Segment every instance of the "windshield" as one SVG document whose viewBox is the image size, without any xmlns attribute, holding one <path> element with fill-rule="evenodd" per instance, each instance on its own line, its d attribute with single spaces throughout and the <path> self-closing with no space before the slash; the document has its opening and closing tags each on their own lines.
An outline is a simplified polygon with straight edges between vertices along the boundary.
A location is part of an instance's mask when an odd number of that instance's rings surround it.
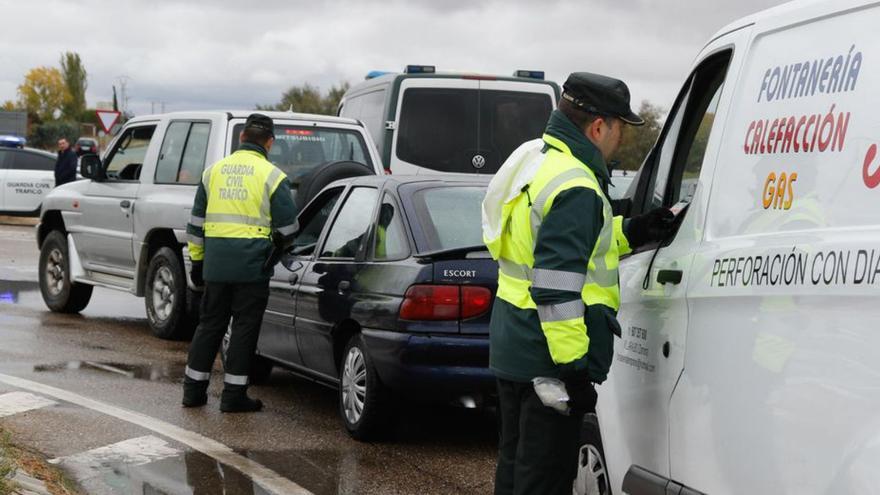
<svg viewBox="0 0 880 495">
<path fill-rule="evenodd" d="M 481 216 L 481 204 L 486 192 L 486 186 L 448 186 L 444 187 L 434 187 L 418 191 L 412 196 L 418 219 L 429 245 L 421 251 L 432 251 L 482 245 Z"/>
<path fill-rule="evenodd" d="M 275 125 L 275 141 L 268 155 L 269 161 L 279 167 L 288 177 L 295 190 L 303 177 L 316 167 L 322 164 L 337 161 L 354 161 L 367 165 L 371 170 L 373 166 L 365 142 L 361 134 L 355 131 L 346 129 L 308 126 L 295 126 Z M 239 148 L 239 135 L 245 124 L 237 124 L 233 130 L 232 151 Z"/>
</svg>

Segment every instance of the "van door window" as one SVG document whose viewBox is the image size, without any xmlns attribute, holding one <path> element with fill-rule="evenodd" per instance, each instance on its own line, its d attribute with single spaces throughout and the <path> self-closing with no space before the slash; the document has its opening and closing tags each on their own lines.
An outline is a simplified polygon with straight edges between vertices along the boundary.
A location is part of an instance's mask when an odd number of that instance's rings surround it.
<svg viewBox="0 0 880 495">
<path fill-rule="evenodd" d="M 695 194 L 706 148 L 711 132 L 731 53 L 727 51 L 713 56 L 697 68 L 688 81 L 673 110 L 670 114 L 655 159 L 649 161 L 651 168 L 643 170 L 642 174 L 650 171 L 650 179 L 643 202 L 642 212 L 661 206 L 670 207 L 679 202 L 689 203 Z"/>
<path fill-rule="evenodd" d="M 511 91 L 488 90 L 480 89 L 480 112 L 479 143 L 480 153 L 486 160 L 485 166 L 478 171 L 482 173 L 495 173 L 511 153 L 524 142 L 541 137 L 553 107 L 553 102 L 549 94 Z M 470 172 L 476 171 L 471 167 Z"/>
<path fill-rule="evenodd" d="M 156 129 L 156 125 L 149 125 L 129 128 L 121 136 L 105 160 L 105 172 L 107 180 L 134 181 L 138 180 L 150 142 Z"/>
<path fill-rule="evenodd" d="M 479 93 L 477 89 L 435 88 L 411 88 L 406 90 L 402 99 L 398 131 L 396 155 L 400 160 L 419 166 L 444 172 L 473 172 L 472 158 L 478 148 L 478 125 Z"/>
<path fill-rule="evenodd" d="M 380 90 L 365 94 L 361 98 L 362 102 L 357 119 L 361 121 L 367 129 L 376 145 L 381 146 L 385 132 L 385 127 L 384 123 L 385 117 L 385 109 L 384 105 L 385 97 L 385 90 Z"/>
</svg>

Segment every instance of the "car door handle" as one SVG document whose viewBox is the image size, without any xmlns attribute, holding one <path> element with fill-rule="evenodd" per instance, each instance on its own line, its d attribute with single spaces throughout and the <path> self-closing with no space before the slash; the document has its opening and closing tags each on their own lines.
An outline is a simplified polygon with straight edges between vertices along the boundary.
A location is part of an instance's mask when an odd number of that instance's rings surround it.
<svg viewBox="0 0 880 495">
<path fill-rule="evenodd" d="M 657 282 L 661 284 L 672 283 L 670 284 L 676 285 L 680 283 L 684 274 L 681 270 L 659 270 L 657 276 Z"/>
<path fill-rule="evenodd" d="M 338 288 L 339 293 L 343 293 L 349 291 L 351 286 L 350 282 L 348 281 L 342 280 L 344 281 L 340 281 L 337 288 Z"/>
<path fill-rule="evenodd" d="M 299 274 L 297 273 L 293 273 L 289 276 L 288 280 L 291 285 L 295 285 L 298 282 L 299 278 Z"/>
<path fill-rule="evenodd" d="M 131 202 L 128 200 L 122 200 L 120 203 L 120 207 L 126 209 L 127 209 L 131 206 Z"/>
</svg>

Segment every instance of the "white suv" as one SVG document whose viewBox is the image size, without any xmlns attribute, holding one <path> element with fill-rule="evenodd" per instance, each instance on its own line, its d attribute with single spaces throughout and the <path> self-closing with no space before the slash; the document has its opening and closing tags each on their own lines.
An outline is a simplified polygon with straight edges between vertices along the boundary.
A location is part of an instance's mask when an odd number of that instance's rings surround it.
<svg viewBox="0 0 880 495">
<path fill-rule="evenodd" d="M 48 193 L 43 201 L 37 240 L 41 251 L 39 265 L 40 288 L 46 305 L 55 312 L 78 312 L 88 305 L 94 285 L 123 290 L 145 298 L 146 313 L 153 333 L 162 338 L 188 338 L 197 322 L 197 296 L 188 280 L 185 228 L 203 169 L 237 149 L 239 134 L 250 112 L 183 112 L 140 117 L 128 121 L 107 149 L 101 161 L 94 154 L 82 157 L 82 175 L 87 178 Z M 287 174 L 295 191 L 304 177 L 337 166 L 341 169 L 361 168 L 372 174 L 382 171 L 377 151 L 363 125 L 354 120 L 325 116 L 263 111 L 275 121 L 276 140 L 268 158 Z M 311 180 L 309 190 L 321 187 Z"/>
</svg>

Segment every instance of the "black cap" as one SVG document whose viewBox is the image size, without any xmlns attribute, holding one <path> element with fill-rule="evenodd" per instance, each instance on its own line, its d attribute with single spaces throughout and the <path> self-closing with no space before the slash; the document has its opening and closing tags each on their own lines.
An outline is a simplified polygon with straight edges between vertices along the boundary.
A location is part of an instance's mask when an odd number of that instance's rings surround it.
<svg viewBox="0 0 880 495">
<path fill-rule="evenodd" d="M 570 102 L 581 109 L 594 114 L 618 117 L 629 125 L 639 126 L 644 124 L 644 120 L 630 109 L 630 94 L 627 86 L 623 81 L 602 75 L 585 72 L 577 72 L 569 75 L 563 86 L 562 98 Z"/>
<path fill-rule="evenodd" d="M 267 131 L 274 136 L 274 124 L 271 118 L 265 115 L 258 113 L 252 113 L 247 118 L 245 124 L 245 129 L 252 128 Z"/>
</svg>

